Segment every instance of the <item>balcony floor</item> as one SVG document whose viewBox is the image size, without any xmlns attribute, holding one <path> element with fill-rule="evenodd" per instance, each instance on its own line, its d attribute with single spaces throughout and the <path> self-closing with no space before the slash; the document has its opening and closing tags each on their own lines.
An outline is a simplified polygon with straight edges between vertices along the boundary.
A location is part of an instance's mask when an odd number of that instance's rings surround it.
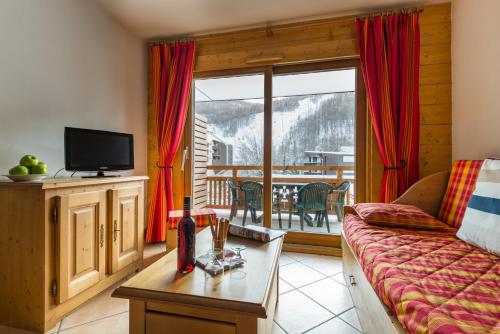
<svg viewBox="0 0 500 334">
<path fill-rule="evenodd" d="M 337 221 L 337 215 L 329 215 L 330 230 L 330 234 L 337 235 L 341 234 L 342 227 L 342 223 Z M 314 222 L 314 226 L 312 227 L 304 223 L 304 232 L 311 233 L 327 233 L 326 226 L 316 227 L 316 223 Z M 298 216 L 292 215 L 292 227 L 287 230 L 294 231 L 300 231 L 300 221 Z M 229 218 L 230 213 L 230 209 L 214 209 L 218 217 Z M 237 216 L 233 218 L 232 223 L 240 225 L 242 224 L 243 216 L 243 210 L 238 210 Z M 279 229 L 278 213 L 273 214 L 272 227 L 274 229 Z M 288 226 L 288 212 L 282 214 L 282 225 L 285 230 Z M 245 224 L 252 224 L 250 214 L 248 214 Z M 262 214 L 261 212 L 257 212 L 258 216 Z"/>
</svg>

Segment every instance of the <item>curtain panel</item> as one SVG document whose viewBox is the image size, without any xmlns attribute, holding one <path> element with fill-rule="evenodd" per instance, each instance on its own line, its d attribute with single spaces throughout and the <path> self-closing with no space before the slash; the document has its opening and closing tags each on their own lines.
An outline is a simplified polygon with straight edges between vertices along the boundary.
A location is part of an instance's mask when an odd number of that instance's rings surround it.
<svg viewBox="0 0 500 334">
<path fill-rule="evenodd" d="M 356 19 L 356 27 L 360 52 L 360 62 L 367 93 L 371 118 L 378 148 L 384 165 L 384 171 L 381 188 L 381 202 L 391 202 L 398 197 L 419 178 L 419 68 L 420 46 L 419 13 L 415 12 L 360 18 Z"/>
<path fill-rule="evenodd" d="M 154 185 L 146 231 L 146 242 L 157 242 L 164 241 L 166 237 L 166 226 L 169 211 L 173 210 L 172 165 L 181 141 L 185 124 L 190 98 L 196 46 L 194 42 L 175 42 L 150 45 L 151 84 L 154 113 L 156 117 L 157 133 L 158 161 L 157 181 Z"/>
</svg>

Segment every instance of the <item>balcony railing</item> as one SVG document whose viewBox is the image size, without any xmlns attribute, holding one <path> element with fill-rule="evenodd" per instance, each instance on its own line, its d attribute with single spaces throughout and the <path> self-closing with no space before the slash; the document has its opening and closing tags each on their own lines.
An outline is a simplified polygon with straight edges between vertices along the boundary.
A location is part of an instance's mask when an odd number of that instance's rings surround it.
<svg viewBox="0 0 500 334">
<path fill-rule="evenodd" d="M 305 184 L 313 182 L 323 182 L 331 184 L 334 187 L 346 180 L 350 182 L 351 186 L 346 195 L 346 204 L 348 205 L 354 201 L 354 166 L 283 166 L 275 165 L 272 170 L 280 173 L 273 173 L 273 183 L 280 184 Z M 206 188 L 207 206 L 211 208 L 222 208 L 226 209 L 231 207 L 231 192 L 226 180 L 231 178 L 238 186 L 240 182 L 250 180 L 262 182 L 263 178 L 259 175 L 248 175 L 262 173 L 263 167 L 254 165 L 233 165 L 229 166 L 223 165 L 208 165 L 207 169 Z M 299 174 L 300 171 L 308 173 L 306 174 Z M 240 172 L 246 172 L 247 175 L 242 175 Z M 243 194 L 239 194 L 240 199 Z M 213 171 L 214 176 L 210 171 Z"/>
</svg>

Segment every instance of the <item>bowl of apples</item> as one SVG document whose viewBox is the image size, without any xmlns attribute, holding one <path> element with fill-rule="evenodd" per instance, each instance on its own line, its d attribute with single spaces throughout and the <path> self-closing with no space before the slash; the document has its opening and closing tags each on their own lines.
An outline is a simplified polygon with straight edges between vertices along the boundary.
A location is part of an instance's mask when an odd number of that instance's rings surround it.
<svg viewBox="0 0 500 334">
<path fill-rule="evenodd" d="M 47 164 L 38 160 L 38 158 L 33 155 L 24 155 L 20 160 L 18 165 L 10 169 L 8 175 L 4 175 L 13 181 L 18 182 L 28 182 L 40 181 L 48 175 L 48 169 Z"/>
</svg>

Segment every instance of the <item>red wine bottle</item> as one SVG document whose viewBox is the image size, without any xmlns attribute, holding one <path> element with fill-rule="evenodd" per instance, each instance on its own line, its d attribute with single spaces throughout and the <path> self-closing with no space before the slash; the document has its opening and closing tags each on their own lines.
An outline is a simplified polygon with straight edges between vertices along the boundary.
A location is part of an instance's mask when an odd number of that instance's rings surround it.
<svg viewBox="0 0 500 334">
<path fill-rule="evenodd" d="M 195 239 L 196 225 L 190 214 L 190 206 L 191 198 L 187 195 L 184 199 L 184 208 L 183 217 L 178 225 L 178 236 L 177 243 L 178 247 L 177 256 L 177 270 L 182 273 L 189 273 L 194 269 L 195 263 Z"/>
</svg>

